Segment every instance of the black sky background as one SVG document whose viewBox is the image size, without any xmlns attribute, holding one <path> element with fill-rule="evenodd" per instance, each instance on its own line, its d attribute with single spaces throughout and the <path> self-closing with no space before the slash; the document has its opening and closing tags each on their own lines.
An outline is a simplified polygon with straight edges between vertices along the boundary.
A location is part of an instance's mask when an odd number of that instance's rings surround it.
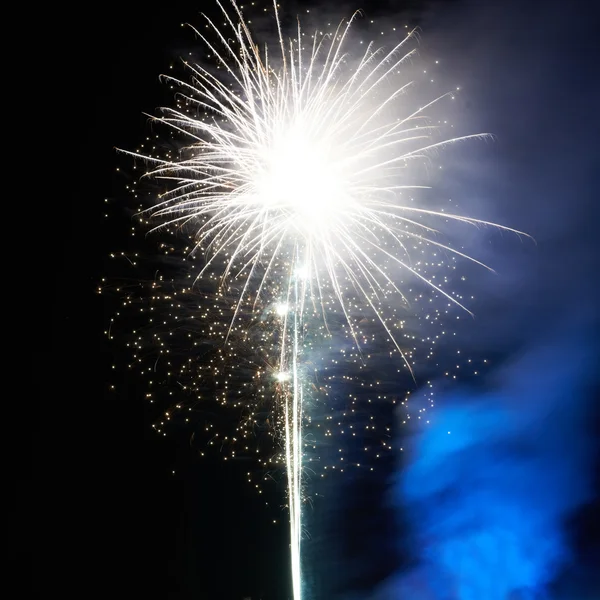
<svg viewBox="0 0 600 600">
<path fill-rule="evenodd" d="M 68 136 L 71 159 L 76 161 L 75 185 L 57 212 L 50 210 L 42 226 L 53 241 L 52 250 L 40 250 L 39 259 L 48 265 L 49 276 L 38 293 L 52 304 L 35 328 L 39 341 L 30 348 L 32 363 L 42 366 L 29 374 L 24 387 L 36 390 L 34 415 L 23 416 L 22 454 L 31 458 L 31 467 L 22 471 L 15 489 L 18 509 L 9 525 L 12 547 L 19 560 L 18 581 L 25 598 L 32 582 L 36 598 L 53 591 L 65 597 L 115 597 L 234 600 L 245 597 L 283 600 L 288 578 L 285 527 L 273 525 L 281 499 L 274 488 L 269 509 L 244 481 L 245 464 L 224 465 L 216 457 L 200 461 L 188 445 L 188 431 L 161 440 L 150 431 L 151 416 L 142 397 L 144 390 L 137 382 L 111 370 L 115 349 L 103 336 L 112 305 L 94 294 L 99 278 L 110 274 L 107 253 L 128 244 L 128 221 L 104 223 L 104 198 L 119 199 L 125 179 L 114 170 L 121 163 L 113 148 L 135 148 L 148 128 L 144 112 L 152 112 L 169 97 L 157 78 L 188 46 L 179 23 L 198 21 L 197 12 L 206 8 L 192 3 L 173 2 L 154 10 L 145 3 L 99 5 L 72 27 L 66 18 L 51 46 L 56 52 L 61 75 L 52 78 L 63 99 L 55 110 L 59 115 L 76 114 L 79 120 L 55 135 Z M 417 24 L 419 16 L 439 9 L 440 4 L 412 2 L 392 8 Z M 579 529 L 598 534 L 593 507 L 579 518 Z M 568 66 L 581 70 L 581 77 L 593 76 L 594 60 Z M 107 386 L 116 381 L 119 393 L 107 393 Z M 387 6 L 377 4 L 372 10 L 386 15 Z M 592 128 L 598 115 L 586 115 Z M 36 423 L 32 430 L 24 425 L 31 418 Z M 366 493 L 360 502 L 370 502 Z"/>
</svg>

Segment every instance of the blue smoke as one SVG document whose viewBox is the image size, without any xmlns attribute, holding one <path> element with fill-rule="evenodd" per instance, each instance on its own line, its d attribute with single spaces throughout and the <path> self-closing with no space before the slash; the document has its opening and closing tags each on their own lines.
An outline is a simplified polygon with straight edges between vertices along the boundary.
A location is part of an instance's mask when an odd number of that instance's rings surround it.
<svg viewBox="0 0 600 600">
<path fill-rule="evenodd" d="M 390 584 L 382 598 L 410 598 L 414 600 L 523 600 L 547 598 L 548 587 L 571 558 L 564 526 L 567 518 L 592 496 L 593 440 L 588 428 L 592 405 L 591 379 L 595 376 L 594 360 L 597 355 L 589 322 L 580 327 L 572 324 L 547 338 L 499 370 L 485 392 L 476 392 L 467 388 L 439 398 L 430 424 L 414 434 L 408 448 L 409 456 L 396 490 L 404 514 L 408 515 L 412 532 L 412 549 L 419 566 Z"/>
<path fill-rule="evenodd" d="M 490 107 L 484 117 L 493 132 L 502 132 L 497 161 L 490 165 L 478 157 L 461 158 L 467 182 L 479 181 L 481 194 L 497 214 L 486 215 L 490 220 L 515 224 L 532 234 L 539 244 L 534 254 L 483 243 L 471 253 L 480 257 L 486 247 L 491 255 L 482 259 L 498 269 L 502 283 L 476 276 L 482 303 L 472 307 L 479 318 L 462 342 L 470 356 L 503 356 L 504 363 L 482 377 L 483 384 L 456 384 L 437 391 L 435 409 L 428 413 L 430 422 L 408 436 L 399 428 L 399 443 L 405 448 L 404 464 L 398 465 L 393 500 L 403 526 L 396 539 L 404 544 L 406 528 L 410 539 L 402 549 L 404 566 L 376 590 L 375 600 L 599 600 L 598 559 L 578 549 L 571 520 L 593 501 L 598 506 L 594 467 L 599 445 L 593 421 L 598 418 L 600 307 L 598 232 L 598 177 L 597 128 L 563 115 L 588 114 L 598 101 L 598 79 L 585 77 L 597 38 L 589 24 L 584 2 L 507 3 L 463 3 L 463 12 L 439 18 L 438 33 L 448 37 L 449 55 L 465 56 L 463 76 L 473 92 L 479 91 L 479 107 Z M 579 23 L 578 35 L 566 50 L 548 41 L 559 37 L 566 21 Z M 495 67 L 485 67 L 476 57 L 484 52 Z M 503 189 L 492 184 L 505 172 Z M 535 27 L 514 25 L 535 22 Z"/>
</svg>

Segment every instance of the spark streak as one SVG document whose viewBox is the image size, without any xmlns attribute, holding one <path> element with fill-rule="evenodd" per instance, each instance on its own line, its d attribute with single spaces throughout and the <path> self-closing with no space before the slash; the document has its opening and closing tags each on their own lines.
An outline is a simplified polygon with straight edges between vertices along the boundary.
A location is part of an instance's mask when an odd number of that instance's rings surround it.
<svg viewBox="0 0 600 600">
<path fill-rule="evenodd" d="M 411 265 L 409 243 L 426 243 L 443 251 L 478 262 L 435 238 L 438 232 L 428 223 L 435 218 L 479 225 L 491 223 L 407 204 L 405 193 L 423 187 L 410 181 L 412 165 L 443 146 L 482 135 L 472 135 L 435 142 L 432 138 L 435 129 L 425 119 L 425 111 L 445 96 L 438 97 L 415 109 L 403 103 L 411 83 L 392 86 L 391 81 L 415 52 L 404 50 L 413 33 L 386 52 L 370 43 L 358 58 L 346 49 L 353 17 L 330 34 L 315 34 L 309 47 L 299 23 L 295 38 L 287 39 L 283 33 L 275 1 L 273 6 L 279 49 L 277 57 L 259 49 L 235 0 L 231 2 L 233 15 L 217 0 L 226 24 L 223 31 L 208 17 L 204 16 L 215 41 L 196 31 L 220 69 L 219 77 L 206 67 L 185 63 L 193 78 L 190 83 L 167 77 L 181 89 L 181 98 L 196 114 L 168 107 L 157 120 L 192 141 L 174 161 L 144 155 L 153 166 L 147 175 L 167 181 L 170 188 L 149 211 L 169 225 L 192 226 L 197 248 L 208 256 L 200 278 L 218 257 L 224 257 L 223 280 L 239 279 L 241 283 L 234 320 L 244 299 L 271 295 L 281 322 L 277 399 L 282 412 L 290 521 L 293 591 L 295 600 L 301 600 L 300 550 L 302 529 L 303 393 L 301 356 L 305 306 L 310 302 L 326 324 L 334 306 L 341 311 L 358 348 L 361 344 L 350 310 L 350 294 L 357 294 L 381 325 L 407 364 L 411 367 L 383 310 L 389 293 L 404 298 L 392 270 L 405 270 L 457 305 L 459 301 Z"/>
<path fill-rule="evenodd" d="M 291 391 L 292 401 L 287 397 L 290 393 L 289 388 L 284 394 L 286 465 L 288 481 L 288 491 L 291 535 L 291 553 L 293 592 L 294 598 L 301 599 L 301 545 L 302 523 L 301 515 L 302 491 L 302 467 L 303 445 L 302 428 L 303 406 L 303 387 L 299 371 L 300 333 L 302 326 L 303 303 L 299 291 L 298 275 L 296 275 L 290 287 L 293 287 L 293 299 L 294 313 L 292 317 L 292 380 Z M 287 346 L 282 342 L 282 357 L 281 364 L 284 364 L 285 357 L 283 355 Z"/>
</svg>

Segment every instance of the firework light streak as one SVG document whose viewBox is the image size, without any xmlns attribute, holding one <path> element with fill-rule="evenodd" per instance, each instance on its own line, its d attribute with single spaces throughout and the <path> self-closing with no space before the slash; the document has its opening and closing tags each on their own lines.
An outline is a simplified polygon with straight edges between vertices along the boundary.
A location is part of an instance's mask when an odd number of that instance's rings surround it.
<svg viewBox="0 0 600 600">
<path fill-rule="evenodd" d="M 349 46 L 349 29 L 353 19 L 341 24 L 333 34 L 315 34 L 308 43 L 298 23 L 297 35 L 290 40 L 283 36 L 276 3 L 273 8 L 280 47 L 274 57 L 255 43 L 240 8 L 232 1 L 233 16 L 219 3 L 226 25 L 223 31 L 210 18 L 205 17 L 216 42 L 196 31 L 220 69 L 218 75 L 199 65 L 185 64 L 193 76 L 190 83 L 170 78 L 181 90 L 181 96 L 194 113 L 167 107 L 157 120 L 193 141 L 172 161 L 144 155 L 153 165 L 148 175 L 168 181 L 170 188 L 149 211 L 168 225 L 192 225 L 196 248 L 205 252 L 206 260 L 200 278 L 219 256 L 225 259 L 221 280 L 242 280 L 235 306 L 234 321 L 244 301 L 270 296 L 280 318 L 280 357 L 276 376 L 277 404 L 280 408 L 288 488 L 294 600 L 301 599 L 300 549 L 302 530 L 303 397 L 302 352 L 306 310 L 317 313 L 327 327 L 327 317 L 339 309 L 358 348 L 361 342 L 350 311 L 350 294 L 358 295 L 379 322 L 410 369 L 410 365 L 385 314 L 385 301 L 390 293 L 406 299 L 393 278 L 392 267 L 409 272 L 457 305 L 459 301 L 412 266 L 407 245 L 424 242 L 441 250 L 476 261 L 436 239 L 437 231 L 428 223 L 433 217 L 478 225 L 491 223 L 413 206 L 403 194 L 420 187 L 408 181 L 410 166 L 444 145 L 481 135 L 432 141 L 433 128 L 425 118 L 425 111 L 445 96 L 408 110 L 404 99 L 410 83 L 391 87 L 391 79 L 415 52 L 403 50 L 412 34 L 387 52 L 370 44 L 358 58 Z"/>
</svg>

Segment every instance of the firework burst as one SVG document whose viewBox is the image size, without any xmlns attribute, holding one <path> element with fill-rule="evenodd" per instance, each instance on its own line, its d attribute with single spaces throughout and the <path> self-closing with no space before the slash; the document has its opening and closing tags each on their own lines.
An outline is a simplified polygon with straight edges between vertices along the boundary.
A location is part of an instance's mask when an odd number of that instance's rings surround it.
<svg viewBox="0 0 600 600">
<path fill-rule="evenodd" d="M 188 82 L 174 79 L 187 110 L 166 107 L 157 119 L 189 142 L 173 160 L 142 156 L 152 165 L 147 175 L 166 182 L 166 190 L 149 212 L 162 220 L 159 227 L 175 225 L 192 229 L 195 247 L 207 257 L 199 279 L 217 267 L 221 281 L 239 281 L 232 317 L 229 324 L 230 332 L 244 307 L 274 306 L 277 317 L 277 363 L 274 371 L 276 399 L 286 464 L 291 532 L 293 591 L 296 600 L 302 598 L 300 564 L 304 403 L 303 352 L 308 326 L 317 316 L 325 328 L 334 313 L 342 316 L 358 349 L 362 344 L 351 310 L 357 300 L 370 310 L 410 369 L 410 362 L 385 311 L 390 293 L 406 300 L 394 273 L 406 271 L 461 307 L 460 302 L 413 266 L 409 250 L 414 243 L 425 243 L 439 250 L 478 262 L 437 239 L 435 218 L 479 225 L 489 223 L 414 205 L 411 195 L 419 186 L 412 167 L 443 146 L 480 135 L 433 141 L 434 128 L 426 118 L 426 111 L 444 95 L 411 109 L 408 81 L 396 86 L 398 74 L 415 53 L 406 49 L 414 32 L 387 51 L 370 43 L 359 56 L 349 42 L 353 17 L 330 34 L 314 34 L 309 42 L 299 26 L 291 39 L 282 32 L 276 3 L 273 7 L 278 43 L 275 50 L 257 45 L 238 5 L 233 1 L 229 10 L 219 3 L 225 23 L 223 30 L 206 16 L 210 37 L 195 31 L 219 66 L 218 72 L 197 64 L 186 64 L 192 79 Z"/>
</svg>

